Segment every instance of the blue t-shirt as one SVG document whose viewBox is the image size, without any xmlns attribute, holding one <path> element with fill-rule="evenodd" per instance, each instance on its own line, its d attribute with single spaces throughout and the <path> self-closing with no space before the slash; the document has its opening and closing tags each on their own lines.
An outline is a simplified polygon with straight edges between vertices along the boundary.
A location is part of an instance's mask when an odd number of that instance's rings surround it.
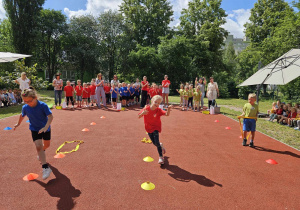
<svg viewBox="0 0 300 210">
<path fill-rule="evenodd" d="M 131 95 L 135 93 L 135 89 L 132 87 L 130 87 L 130 89 Z"/>
<path fill-rule="evenodd" d="M 120 87 L 119 90 L 120 96 L 123 96 L 123 87 Z"/>
<path fill-rule="evenodd" d="M 128 93 L 127 88 L 128 87 L 122 87 L 122 93 L 123 95 L 121 96 L 127 96 Z M 126 92 L 125 93 L 125 91 L 126 91 Z"/>
<path fill-rule="evenodd" d="M 118 91 L 118 88 L 116 88 L 113 90 L 113 88 L 111 89 L 111 92 L 112 92 L 112 98 L 117 98 L 117 93 L 116 92 Z M 116 90 L 114 91 L 114 90 Z M 116 92 L 115 92 L 116 91 Z"/>
<path fill-rule="evenodd" d="M 140 93 L 140 92 L 139 88 L 136 88 L 135 91 L 135 95 L 139 95 Z"/>
<path fill-rule="evenodd" d="M 49 108 L 45 103 L 38 100 L 37 103 L 37 104 L 35 107 L 31 107 L 28 105 L 27 104 L 22 107 L 22 114 L 23 118 L 25 116 L 29 117 L 30 123 L 29 129 L 32 131 L 38 131 L 43 128 L 44 128 L 47 123 L 48 119 L 48 115 L 52 114 L 52 113 Z M 47 132 L 50 131 L 50 125 L 47 131 Z"/>
</svg>

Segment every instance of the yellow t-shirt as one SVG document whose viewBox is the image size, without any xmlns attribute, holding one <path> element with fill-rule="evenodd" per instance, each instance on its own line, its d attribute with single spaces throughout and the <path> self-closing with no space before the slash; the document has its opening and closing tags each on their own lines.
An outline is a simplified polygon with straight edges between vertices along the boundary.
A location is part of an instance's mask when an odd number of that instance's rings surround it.
<svg viewBox="0 0 300 210">
<path fill-rule="evenodd" d="M 194 101 L 200 101 L 202 93 L 200 92 L 194 92 Z"/>
<path fill-rule="evenodd" d="M 258 106 L 257 104 L 251 105 L 250 103 L 246 103 L 243 108 L 243 112 L 245 113 L 245 117 L 257 117 L 257 115 L 259 112 Z"/>
<path fill-rule="evenodd" d="M 183 95 L 185 100 L 186 99 L 187 100 L 189 96 L 189 91 L 184 90 Z"/>
<path fill-rule="evenodd" d="M 183 96 L 184 94 L 184 89 L 180 89 L 179 92 L 180 96 Z"/>
<path fill-rule="evenodd" d="M 188 95 L 189 99 L 191 97 L 193 97 L 193 89 L 192 89 L 188 91 Z"/>
</svg>

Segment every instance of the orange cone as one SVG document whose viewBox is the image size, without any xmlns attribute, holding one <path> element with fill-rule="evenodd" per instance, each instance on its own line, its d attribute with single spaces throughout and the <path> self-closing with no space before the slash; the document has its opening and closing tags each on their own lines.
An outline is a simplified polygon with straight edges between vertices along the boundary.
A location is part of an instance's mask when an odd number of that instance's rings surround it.
<svg viewBox="0 0 300 210">
<path fill-rule="evenodd" d="M 104 116 L 99 117 L 102 119 L 103 119 L 107 118 Z"/>
<path fill-rule="evenodd" d="M 214 122 L 218 123 L 219 121 L 220 120 L 215 120 Z"/>
<path fill-rule="evenodd" d="M 85 131 L 86 132 L 90 130 L 86 128 L 85 128 L 81 131 Z"/>
<path fill-rule="evenodd" d="M 55 155 L 54 158 L 64 158 L 65 156 L 65 154 L 61 153 L 59 153 Z"/>
<path fill-rule="evenodd" d="M 94 122 L 90 123 L 90 125 L 97 125 L 95 124 L 97 123 Z"/>
<path fill-rule="evenodd" d="M 39 175 L 34 173 L 30 173 L 25 176 L 23 178 L 24 181 L 29 181 L 37 179 Z"/>
<path fill-rule="evenodd" d="M 271 159 L 269 159 L 265 161 L 270 164 L 275 164 L 273 165 L 278 164 L 275 160 Z"/>
<path fill-rule="evenodd" d="M 230 130 L 232 128 L 230 127 L 225 127 L 226 130 Z"/>
</svg>

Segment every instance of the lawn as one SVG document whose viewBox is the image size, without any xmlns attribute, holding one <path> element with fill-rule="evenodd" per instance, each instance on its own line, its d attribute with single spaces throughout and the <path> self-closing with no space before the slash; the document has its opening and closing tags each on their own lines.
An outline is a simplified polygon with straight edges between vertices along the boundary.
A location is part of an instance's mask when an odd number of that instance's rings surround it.
<svg viewBox="0 0 300 210">
<path fill-rule="evenodd" d="M 300 132 L 288 127 L 267 121 L 267 120 L 260 118 L 259 117 L 257 125 L 257 130 L 280 141 L 289 145 L 299 150 L 300 150 Z M 237 116 L 241 115 L 242 106 L 248 101 L 241 99 L 217 99 L 217 103 L 221 106 L 221 113 L 237 121 Z M 0 119 L 15 115 L 21 113 L 22 105 L 17 105 L 19 106 L 15 106 L 7 108 L 0 108 Z M 49 91 L 43 90 L 38 92 L 41 101 L 43 101 L 49 105 L 54 103 L 54 91 Z M 259 108 L 262 113 L 267 113 L 267 110 L 271 108 L 272 101 L 265 100 L 259 102 Z M 180 103 L 180 96 L 170 96 L 169 98 L 170 102 L 175 103 Z M 206 97 L 204 100 L 206 106 L 208 102 Z"/>
</svg>

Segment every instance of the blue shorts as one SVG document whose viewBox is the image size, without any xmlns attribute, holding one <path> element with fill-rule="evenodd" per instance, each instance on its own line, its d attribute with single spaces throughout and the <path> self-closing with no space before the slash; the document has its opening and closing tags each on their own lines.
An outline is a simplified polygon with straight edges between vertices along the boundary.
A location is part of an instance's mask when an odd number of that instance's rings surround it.
<svg viewBox="0 0 300 210">
<path fill-rule="evenodd" d="M 243 131 L 256 131 L 256 120 L 254 119 L 244 119 L 243 124 Z"/>
</svg>

